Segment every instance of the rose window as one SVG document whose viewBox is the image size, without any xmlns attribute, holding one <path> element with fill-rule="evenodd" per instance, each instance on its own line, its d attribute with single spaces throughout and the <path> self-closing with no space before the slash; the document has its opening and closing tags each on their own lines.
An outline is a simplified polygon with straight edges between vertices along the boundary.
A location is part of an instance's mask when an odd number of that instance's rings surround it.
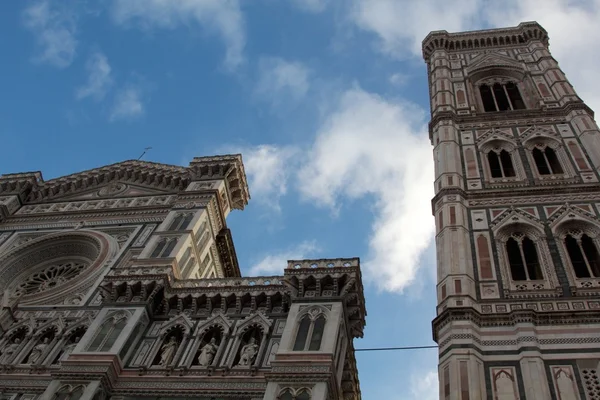
<svg viewBox="0 0 600 400">
<path fill-rule="evenodd" d="M 86 263 L 79 261 L 72 261 L 53 264 L 30 276 L 15 289 L 15 294 L 18 296 L 42 292 L 49 289 L 59 286 L 76 277 L 87 267 Z"/>
</svg>

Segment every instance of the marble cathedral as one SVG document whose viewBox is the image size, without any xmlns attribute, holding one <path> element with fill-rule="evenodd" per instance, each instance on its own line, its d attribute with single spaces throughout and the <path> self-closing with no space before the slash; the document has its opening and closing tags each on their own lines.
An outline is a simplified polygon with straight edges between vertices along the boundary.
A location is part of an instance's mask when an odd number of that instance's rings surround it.
<svg viewBox="0 0 600 400">
<path fill-rule="evenodd" d="M 428 68 L 431 108 L 430 137 L 434 150 L 435 172 L 435 197 L 431 200 L 436 223 L 438 314 L 433 322 L 433 336 L 439 347 L 440 400 L 600 400 L 600 381 L 598 373 L 600 354 L 600 132 L 592 111 L 578 96 L 550 52 L 547 32 L 537 22 L 527 22 L 511 28 L 455 33 L 432 31 L 423 42 L 423 56 Z"/>
<path fill-rule="evenodd" d="M 45 181 L 39 171 L 0 175 L 0 288 L 3 295 L 0 316 L 0 400 L 174 399 L 305 400 L 361 399 L 352 339 L 362 337 L 366 314 L 358 259 L 297 260 L 282 266 L 282 276 L 242 277 L 226 217 L 232 209 L 243 210 L 250 198 L 241 155 L 194 158 L 187 168 L 141 161 L 127 161 Z"/>
</svg>

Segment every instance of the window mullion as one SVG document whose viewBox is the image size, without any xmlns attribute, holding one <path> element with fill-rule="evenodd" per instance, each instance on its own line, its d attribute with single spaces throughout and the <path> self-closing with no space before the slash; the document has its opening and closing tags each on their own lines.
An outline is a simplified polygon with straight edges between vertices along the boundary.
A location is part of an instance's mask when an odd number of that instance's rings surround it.
<svg viewBox="0 0 600 400">
<path fill-rule="evenodd" d="M 490 87 L 490 92 L 494 101 L 495 106 L 496 110 L 494 111 L 499 111 L 499 107 L 497 102 L 493 88 L 493 86 Z"/>
<path fill-rule="evenodd" d="M 522 240 L 518 241 L 518 246 L 520 251 L 522 263 L 523 263 L 526 279 L 527 280 L 529 281 L 530 280 L 527 262 L 525 256 L 522 243 Z"/>
<path fill-rule="evenodd" d="M 550 163 L 547 157 L 546 153 L 546 149 L 545 148 L 543 152 L 542 152 L 544 159 L 545 162 L 551 174 L 554 174 L 554 172 Z"/>
<path fill-rule="evenodd" d="M 307 338 L 305 342 L 304 351 L 308 351 L 312 338 L 312 334 L 314 329 L 315 320 L 310 319 L 312 320 L 311 321 L 307 336 Z"/>
<path fill-rule="evenodd" d="M 576 240 L 579 247 L 580 251 L 582 255 L 590 276 L 590 277 L 594 277 L 596 275 L 594 275 L 590 265 L 586 254 L 582 246 L 581 238 Z"/>
<path fill-rule="evenodd" d="M 506 177 L 503 166 L 502 158 L 501 157 L 501 153 L 496 153 L 497 155 L 498 161 L 499 167 L 500 165 L 501 175 L 502 177 Z"/>
<path fill-rule="evenodd" d="M 506 96 L 509 106 L 511 110 L 514 110 L 514 108 L 510 99 L 510 96 L 508 94 L 508 90 L 507 92 L 506 85 L 504 84 L 502 84 L 502 87 Z"/>
<path fill-rule="evenodd" d="M 100 344 L 94 351 L 100 351 L 104 346 L 109 337 L 112 333 L 115 328 L 116 324 L 116 320 L 111 323 L 111 327 L 110 329 L 107 333 L 102 340 Z"/>
</svg>

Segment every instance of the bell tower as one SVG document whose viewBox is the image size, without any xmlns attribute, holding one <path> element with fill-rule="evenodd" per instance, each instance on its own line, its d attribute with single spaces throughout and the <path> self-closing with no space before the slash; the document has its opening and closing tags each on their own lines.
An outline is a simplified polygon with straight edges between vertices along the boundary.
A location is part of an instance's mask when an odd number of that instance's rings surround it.
<svg viewBox="0 0 600 400">
<path fill-rule="evenodd" d="M 572 399 L 583 400 L 600 399 L 599 361 L 600 356 L 600 188 L 598 171 L 600 164 L 600 133 L 592 111 L 578 96 L 550 52 L 547 32 L 537 22 L 524 22 L 516 27 L 456 33 L 433 31 L 423 41 L 423 56 L 428 68 L 431 114 L 429 129 L 435 164 L 435 196 L 432 203 L 436 224 L 437 275 L 437 315 L 432 324 L 434 340 L 439 344 L 440 400 L 523 400 Z"/>
</svg>

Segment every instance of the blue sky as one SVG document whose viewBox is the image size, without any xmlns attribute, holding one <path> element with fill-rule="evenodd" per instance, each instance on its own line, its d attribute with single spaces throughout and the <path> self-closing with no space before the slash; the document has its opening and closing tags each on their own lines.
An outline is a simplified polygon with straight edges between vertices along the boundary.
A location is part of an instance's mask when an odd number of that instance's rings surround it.
<svg viewBox="0 0 600 400">
<path fill-rule="evenodd" d="M 430 321 L 435 315 L 435 268 L 431 208 L 433 169 L 427 130 L 429 108 L 425 66 L 420 55 L 420 42 L 431 29 L 453 31 L 515 25 L 524 20 L 538 20 L 550 33 L 551 49 L 579 93 L 594 108 L 600 101 L 595 71 L 600 1 L 553 0 L 492 2 L 487 0 L 433 1 L 375 0 L 171 0 L 37 1 L 1 2 L 0 11 L 0 135 L 3 148 L 0 173 L 40 170 L 47 179 L 140 156 L 145 147 L 152 147 L 144 159 L 185 166 L 195 156 L 242 151 L 250 182 L 251 202 L 245 211 L 232 213 L 228 219 L 244 274 L 281 274 L 287 259 L 361 256 L 368 313 L 365 338 L 355 342 L 356 348 L 431 345 Z M 357 353 L 364 399 L 437 399 L 436 350 Z"/>
</svg>

